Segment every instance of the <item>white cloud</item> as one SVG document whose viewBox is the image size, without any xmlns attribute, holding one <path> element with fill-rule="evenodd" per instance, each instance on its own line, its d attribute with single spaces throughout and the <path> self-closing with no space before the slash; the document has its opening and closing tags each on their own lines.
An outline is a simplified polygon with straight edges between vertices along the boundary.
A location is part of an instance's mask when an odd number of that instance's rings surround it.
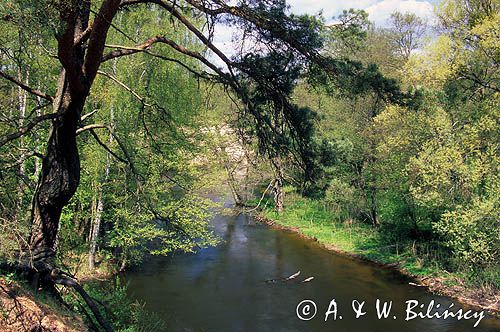
<svg viewBox="0 0 500 332">
<path fill-rule="evenodd" d="M 403 12 L 403 13 L 408 12 L 413 13 L 422 18 L 427 20 L 432 21 L 434 16 L 433 11 L 433 6 L 430 2 L 426 1 L 406 0 L 403 1 L 399 0 L 384 0 L 365 8 L 369 15 L 369 19 L 377 25 L 384 25 L 387 21 L 391 14 L 396 11 Z"/>
</svg>

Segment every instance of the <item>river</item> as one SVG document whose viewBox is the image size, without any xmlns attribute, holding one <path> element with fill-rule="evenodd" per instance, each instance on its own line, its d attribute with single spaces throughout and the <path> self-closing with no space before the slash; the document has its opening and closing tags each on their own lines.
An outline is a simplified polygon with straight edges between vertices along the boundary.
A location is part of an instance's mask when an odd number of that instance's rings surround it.
<svg viewBox="0 0 500 332">
<path fill-rule="evenodd" d="M 410 285 L 408 279 L 396 272 L 327 251 L 314 242 L 304 239 L 293 233 L 273 229 L 255 222 L 252 217 L 242 214 L 235 216 L 217 215 L 213 220 L 214 231 L 222 238 L 221 244 L 215 247 L 204 249 L 195 254 L 180 254 L 169 257 L 148 259 L 140 268 L 127 272 L 124 277 L 129 283 L 130 297 L 145 303 L 146 308 L 159 314 L 167 323 L 168 331 L 209 331 L 220 332 L 255 331 L 259 332 L 328 331 L 384 331 L 424 332 L 441 331 L 459 332 L 466 331 L 500 331 L 500 320 L 493 318 L 483 318 L 475 329 L 476 318 L 458 320 L 451 318 L 416 318 L 406 321 L 406 301 L 415 300 L 426 307 L 420 311 L 424 312 L 433 299 L 436 306 L 439 302 L 441 312 L 453 303 L 448 299 L 428 293 L 424 288 Z M 316 314 L 311 320 L 303 321 L 297 317 L 297 305 L 305 299 L 314 301 L 317 309 Z M 392 309 L 387 318 L 377 318 L 376 299 L 386 302 L 392 301 Z M 367 313 L 356 319 L 352 304 L 354 300 L 365 303 L 360 310 Z M 299 312 L 302 318 L 310 318 L 314 310 L 312 304 L 308 307 L 300 307 Z M 325 314 L 332 300 L 336 302 L 337 314 L 331 313 L 325 323 Z M 291 281 L 266 282 L 266 280 L 284 278 L 297 272 L 301 274 Z M 457 302 L 448 311 L 455 312 L 461 307 Z M 309 277 L 315 277 L 312 281 L 305 283 L 300 282 Z M 329 308 L 334 312 L 335 304 Z M 416 307 L 410 311 L 419 312 Z"/>
</svg>

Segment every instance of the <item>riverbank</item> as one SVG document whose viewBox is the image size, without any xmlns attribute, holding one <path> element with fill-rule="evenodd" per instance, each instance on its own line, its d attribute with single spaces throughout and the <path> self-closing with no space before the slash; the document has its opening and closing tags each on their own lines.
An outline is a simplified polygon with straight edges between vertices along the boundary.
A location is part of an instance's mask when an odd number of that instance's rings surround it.
<svg viewBox="0 0 500 332">
<path fill-rule="evenodd" d="M 397 243 L 389 245 L 381 239 L 378 231 L 369 225 L 350 220 L 346 222 L 333 221 L 329 213 L 314 206 L 308 206 L 304 200 L 297 200 L 279 215 L 271 209 L 265 207 L 255 214 L 256 219 L 271 227 L 296 233 L 303 237 L 315 241 L 325 249 L 329 251 L 345 255 L 387 268 L 394 269 L 414 279 L 413 286 L 418 287 L 425 287 L 433 293 L 450 297 L 464 304 L 486 310 L 496 316 L 500 316 L 500 297 L 497 290 L 491 287 L 479 287 L 468 284 L 460 274 L 447 271 L 434 260 L 429 258 L 432 253 L 420 244 Z"/>
</svg>

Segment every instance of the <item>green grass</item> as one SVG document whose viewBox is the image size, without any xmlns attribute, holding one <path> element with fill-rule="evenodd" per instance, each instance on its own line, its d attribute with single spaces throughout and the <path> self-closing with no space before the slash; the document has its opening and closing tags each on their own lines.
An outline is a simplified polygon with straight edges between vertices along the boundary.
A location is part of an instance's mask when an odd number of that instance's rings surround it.
<svg viewBox="0 0 500 332">
<path fill-rule="evenodd" d="M 285 209 L 282 213 L 275 213 L 271 202 L 266 202 L 261 212 L 263 216 L 274 221 L 278 224 L 287 227 L 297 228 L 301 233 L 309 237 L 316 238 L 320 243 L 333 246 L 343 251 L 348 252 L 381 264 L 398 264 L 401 270 L 413 275 L 424 276 L 436 276 L 444 273 L 440 262 L 433 258 L 433 254 L 430 250 L 424 251 L 425 243 L 416 243 L 412 241 L 396 242 L 390 242 L 375 228 L 368 224 L 359 222 L 353 220 L 341 221 L 336 215 L 325 208 L 321 201 L 304 198 L 292 192 L 288 192 L 286 196 Z"/>
</svg>

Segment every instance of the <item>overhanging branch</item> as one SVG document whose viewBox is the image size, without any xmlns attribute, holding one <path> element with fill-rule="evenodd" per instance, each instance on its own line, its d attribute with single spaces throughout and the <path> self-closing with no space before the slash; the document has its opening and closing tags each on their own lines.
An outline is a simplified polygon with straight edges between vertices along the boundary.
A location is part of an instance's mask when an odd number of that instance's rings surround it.
<svg viewBox="0 0 500 332">
<path fill-rule="evenodd" d="M 122 158 L 112 151 L 98 136 L 93 129 L 90 129 L 90 132 L 99 145 L 105 149 L 105 150 L 122 163 L 128 164 L 130 163 L 126 160 Z M 106 128 L 111 132 L 111 128 L 107 127 L 103 127 Z M 113 136 L 114 137 L 115 137 L 114 133 Z"/>
</svg>

